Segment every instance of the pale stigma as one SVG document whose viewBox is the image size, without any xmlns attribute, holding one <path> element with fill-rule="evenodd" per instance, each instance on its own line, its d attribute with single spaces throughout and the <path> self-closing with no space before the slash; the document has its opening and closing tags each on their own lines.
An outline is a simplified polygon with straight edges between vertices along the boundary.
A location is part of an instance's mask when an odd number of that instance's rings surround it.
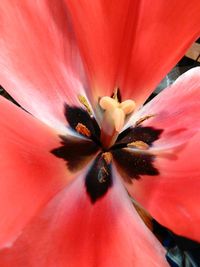
<svg viewBox="0 0 200 267">
<path fill-rule="evenodd" d="M 99 104 L 104 111 L 105 109 L 105 111 L 108 116 L 109 113 L 110 118 L 112 118 L 116 132 L 120 132 L 124 125 L 125 120 L 126 116 L 130 114 L 134 111 L 135 107 L 136 106 L 134 101 L 132 100 L 126 100 L 120 103 L 119 104 L 118 100 L 107 96 L 101 98 Z"/>
</svg>

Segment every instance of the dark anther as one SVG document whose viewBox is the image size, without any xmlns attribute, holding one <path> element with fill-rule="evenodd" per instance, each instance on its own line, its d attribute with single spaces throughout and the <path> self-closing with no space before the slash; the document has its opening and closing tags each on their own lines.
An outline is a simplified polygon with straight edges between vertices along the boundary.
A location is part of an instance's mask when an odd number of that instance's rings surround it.
<svg viewBox="0 0 200 267">
<path fill-rule="evenodd" d="M 95 203 L 98 199 L 103 197 L 107 192 L 108 190 L 112 185 L 111 166 L 111 164 L 108 164 L 104 157 L 102 153 L 100 153 L 96 158 L 93 163 L 89 171 L 86 176 L 85 182 L 86 190 L 90 198 L 92 203 Z"/>
<path fill-rule="evenodd" d="M 79 107 L 72 106 L 72 107 L 66 104 L 65 107 L 65 116 L 71 128 L 76 131 L 76 128 L 79 123 L 82 124 L 90 131 L 91 135 L 91 139 L 98 144 L 101 142 L 99 142 L 100 136 L 100 129 L 95 119 L 89 115 L 89 113 L 85 110 Z"/>
<path fill-rule="evenodd" d="M 113 147 L 113 149 L 121 148 L 126 147 L 127 144 L 137 141 L 142 141 L 150 146 L 154 143 L 153 142 L 157 140 L 160 136 L 163 131 L 164 130 L 158 129 L 156 129 L 152 127 L 143 127 L 139 126 L 134 128 L 132 127 L 129 128 L 124 131 L 119 135 L 115 144 Z"/>
</svg>

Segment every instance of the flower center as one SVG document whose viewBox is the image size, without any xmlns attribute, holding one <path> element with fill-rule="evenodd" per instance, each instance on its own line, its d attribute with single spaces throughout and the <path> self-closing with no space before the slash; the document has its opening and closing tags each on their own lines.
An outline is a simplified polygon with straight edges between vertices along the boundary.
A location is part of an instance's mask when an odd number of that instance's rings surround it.
<svg viewBox="0 0 200 267">
<path fill-rule="evenodd" d="M 104 196 L 112 185 L 112 165 L 114 163 L 124 181 L 131 183 L 133 179 L 138 179 L 143 175 L 158 175 L 158 171 L 154 166 L 155 156 L 149 152 L 153 142 L 157 140 L 162 132 L 162 129 L 156 129 L 152 127 L 143 127 L 142 123 L 153 115 L 148 115 L 142 118 L 134 125 L 123 131 L 121 131 L 126 121 L 126 116 L 134 112 L 135 106 L 135 102 L 131 100 L 120 101 L 119 97 L 112 97 L 105 96 L 100 99 L 99 104 L 103 113 L 102 119 L 99 126 L 96 121 L 86 101 L 82 98 L 84 108 L 73 106 L 65 105 L 65 116 L 69 126 L 78 135 L 73 137 L 65 136 L 61 136 L 61 146 L 51 151 L 54 155 L 65 160 L 68 168 L 71 172 L 75 172 L 81 170 L 93 159 L 93 163 L 91 164 L 85 178 L 85 183 L 86 191 L 92 203 L 94 203 L 100 198 Z"/>
<path fill-rule="evenodd" d="M 108 148 L 112 146 L 115 142 L 119 134 L 123 127 L 125 122 L 126 116 L 134 112 L 135 106 L 135 102 L 132 100 L 128 100 L 121 102 L 116 98 L 105 96 L 100 99 L 99 104 L 100 106 L 104 111 L 103 119 L 101 125 L 101 142 L 104 148 Z"/>
</svg>

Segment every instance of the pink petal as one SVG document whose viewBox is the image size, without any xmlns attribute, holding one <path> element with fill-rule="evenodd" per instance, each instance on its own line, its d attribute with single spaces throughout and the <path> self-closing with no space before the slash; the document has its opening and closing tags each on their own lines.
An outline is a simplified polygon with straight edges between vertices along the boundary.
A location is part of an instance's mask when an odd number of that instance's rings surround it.
<svg viewBox="0 0 200 267">
<path fill-rule="evenodd" d="M 129 201 L 126 193 L 119 182 L 116 182 L 108 194 L 101 199 L 96 203 L 92 205 L 84 189 L 84 181 L 82 176 L 61 192 L 60 192 L 32 222 L 23 232 L 17 241 L 12 247 L 1 252 L 0 257 L 0 265 L 4 267 L 9 266 L 56 267 L 66 266 L 69 267 L 74 267 L 78 266 L 87 267 L 99 266 L 100 267 L 121 266 L 132 267 L 142 266 L 155 267 L 168 266 L 164 257 L 164 251 L 158 242 L 140 219 Z"/>
<path fill-rule="evenodd" d="M 200 96 L 200 68 L 195 68 L 181 76 L 172 86 L 161 93 L 142 109 L 137 117 L 152 114 L 157 115 L 143 123 L 143 126 L 150 126 L 164 130 L 159 139 L 149 151 L 157 156 L 153 165 L 158 169 L 160 175 L 156 176 L 145 176 L 131 185 L 127 185 L 129 191 L 151 214 L 156 219 L 162 224 L 178 234 L 200 241 L 200 232 L 199 228 L 200 216 L 199 208 L 200 196 L 199 192 L 200 184 L 200 166 L 199 162 L 200 140 L 200 122 L 199 118 Z"/>
<path fill-rule="evenodd" d="M 182 144 L 189 140 L 200 128 L 199 112 L 200 102 L 200 67 L 197 67 L 190 70 L 178 78 L 175 83 L 165 90 L 158 95 L 131 118 L 126 127 L 135 124 L 139 119 L 149 115 L 153 115 L 152 117 L 146 120 L 142 124 L 142 126 L 151 126 L 158 129 L 164 129 L 160 139 L 154 143 L 153 150 L 164 149 L 169 149 Z"/>
<path fill-rule="evenodd" d="M 127 0 L 121 1 L 99 1 L 87 0 L 79 1 L 65 0 L 71 13 L 73 24 L 77 38 L 91 82 L 93 91 L 97 97 L 104 95 L 110 95 L 115 88 L 119 86 L 121 89 L 123 98 L 133 98 L 139 106 L 160 81 L 185 52 L 189 45 L 199 36 L 200 30 L 200 22 L 199 18 L 200 8 L 200 4 L 199 0 L 191 1 L 186 0 L 170 1 L 165 1 L 155 0 L 152 6 L 152 1 L 148 0 L 142 1 L 131 1 Z"/>
<path fill-rule="evenodd" d="M 7 246 L 15 240 L 21 230 L 27 223 L 46 202 L 72 178 L 67 171 L 64 161 L 57 158 L 50 152 L 52 149 L 60 146 L 60 141 L 55 132 L 50 129 L 31 116 L 1 97 L 0 102 L 0 169 L 1 173 L 0 186 L 0 214 L 1 218 L 0 223 L 0 246 Z"/>
<path fill-rule="evenodd" d="M 66 124 L 64 113 L 64 103 L 77 104 L 78 94 L 84 95 L 84 89 L 82 85 L 86 83 L 81 62 L 77 48 L 75 44 L 75 39 L 71 27 L 65 4 L 61 1 L 54 0 L 33 1 L 1 0 L 0 5 L 1 20 L 0 25 L 1 40 L 0 45 L 0 64 L 1 72 L 0 74 L 1 84 L 12 96 L 24 108 L 49 125 L 64 131 L 63 124 Z"/>
</svg>

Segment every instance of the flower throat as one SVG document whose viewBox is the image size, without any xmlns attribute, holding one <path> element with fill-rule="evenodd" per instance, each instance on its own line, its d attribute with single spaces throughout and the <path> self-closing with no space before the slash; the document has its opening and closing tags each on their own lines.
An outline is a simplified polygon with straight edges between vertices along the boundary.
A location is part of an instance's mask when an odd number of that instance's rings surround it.
<svg viewBox="0 0 200 267">
<path fill-rule="evenodd" d="M 138 179 L 143 175 L 149 175 L 153 176 L 159 174 L 158 170 L 154 167 L 153 163 L 156 157 L 147 151 L 160 136 L 163 130 L 150 127 L 142 127 L 142 122 L 150 117 L 141 118 L 134 126 L 128 128 L 122 132 L 121 131 L 126 120 L 127 115 L 131 115 L 135 109 L 135 101 L 129 100 L 121 101 L 121 96 L 119 90 L 110 97 L 106 96 L 101 98 L 98 104 L 102 114 L 102 119 L 99 126 L 92 113 L 87 102 L 84 97 L 79 97 L 80 102 L 83 104 L 84 108 L 73 106 L 65 105 L 65 116 L 70 128 L 76 133 L 76 136 L 60 136 L 61 140 L 61 146 L 51 151 L 54 155 L 65 160 L 67 164 L 67 168 L 72 172 L 76 172 L 82 170 L 90 163 L 89 168 L 85 176 L 85 187 L 90 200 L 94 203 L 106 194 L 112 186 L 113 182 L 112 173 L 113 162 L 124 181 L 131 183 L 134 179 Z"/>
</svg>

